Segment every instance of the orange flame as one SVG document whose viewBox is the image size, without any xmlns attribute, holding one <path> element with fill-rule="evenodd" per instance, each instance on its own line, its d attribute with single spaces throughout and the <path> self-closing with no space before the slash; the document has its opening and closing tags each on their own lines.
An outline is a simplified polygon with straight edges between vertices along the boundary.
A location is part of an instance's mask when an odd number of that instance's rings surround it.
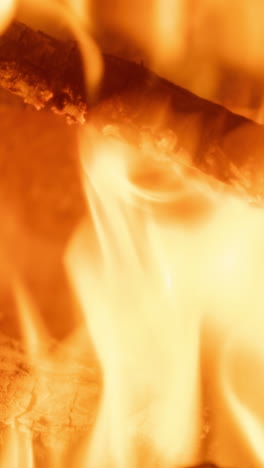
<svg viewBox="0 0 264 468">
<path fill-rule="evenodd" d="M 132 183 L 128 180 L 127 172 L 135 154 L 127 145 L 107 138 L 99 139 L 95 136 L 95 150 L 84 149 L 83 156 L 89 155 L 90 162 L 84 162 L 88 176 L 84 183 L 99 245 L 93 243 L 92 227 L 83 224 L 75 239 L 69 253 L 68 264 L 72 282 L 76 287 L 103 371 L 104 393 L 89 456 L 89 466 L 100 467 L 109 462 L 112 467 L 135 467 L 139 462 L 147 466 L 149 455 L 144 455 L 140 447 L 148 446 L 147 452 L 156 451 L 159 458 L 168 466 L 176 459 L 182 464 L 192 458 L 195 451 L 199 414 L 196 410 L 199 406 L 199 365 L 197 349 L 199 342 L 199 314 L 195 314 L 193 306 L 180 288 L 188 286 L 183 280 L 178 284 L 178 271 L 185 277 L 186 269 L 182 252 L 171 253 L 176 234 L 170 225 L 157 224 L 149 211 L 137 205 Z M 184 316 L 179 312 L 185 307 L 189 309 L 187 321 L 193 323 L 188 329 L 183 326 Z M 160 313 L 167 318 L 163 325 L 160 319 Z M 178 232 L 178 241 L 181 242 L 183 232 Z M 185 354 L 185 366 L 182 367 L 182 354 Z M 179 336 L 176 329 L 187 330 Z M 172 267 L 178 263 L 177 271 Z M 91 134 L 84 143 L 91 140 Z"/>
<path fill-rule="evenodd" d="M 6 29 L 12 20 L 14 16 L 16 9 L 17 4 L 16 0 L 1 0 L 0 9 L 0 34 Z"/>
<path fill-rule="evenodd" d="M 205 373 L 210 385 L 217 385 L 216 394 L 220 401 L 224 398 L 225 417 L 236 422 L 239 442 L 243 447 L 246 433 L 250 459 L 262 464 L 261 427 L 253 412 L 255 383 L 247 395 L 238 381 L 249 370 L 233 371 L 236 355 L 228 351 L 232 345 L 234 328 L 241 344 L 234 349 L 243 350 L 243 342 L 250 327 L 262 329 L 263 294 L 261 284 L 263 259 L 261 238 L 264 230 L 263 212 L 226 193 L 217 192 L 197 175 L 193 178 L 180 163 L 168 161 L 162 153 L 148 157 L 126 143 L 88 127 L 82 137 L 81 152 L 84 190 L 92 217 L 92 224 L 87 220 L 82 223 L 71 244 L 67 256 L 67 267 L 79 300 L 103 370 L 104 390 L 99 413 L 92 440 L 87 450 L 87 466 L 99 467 L 104 466 L 123 467 L 152 466 L 154 458 L 162 468 L 198 463 L 206 423 L 204 419 L 200 389 L 202 384 L 200 372 Z M 212 454 L 212 459 L 226 465 L 241 463 L 240 455 L 232 453 L 232 441 L 224 437 L 218 418 L 215 431 L 225 442 L 225 448 Z M 200 341 L 206 328 L 223 349 L 219 348 L 215 363 L 208 362 L 208 346 Z M 250 307 L 258 302 L 258 312 L 251 318 Z M 198 203 L 198 213 L 187 209 L 193 202 Z M 186 192 L 188 196 L 182 211 L 181 202 Z M 217 400 L 208 398 L 208 405 L 217 405 Z M 250 410 L 239 401 L 246 397 Z M 256 349 L 256 356 L 263 353 L 261 346 Z M 210 383 L 210 371 L 217 382 Z M 211 365 L 216 366 L 216 374 L 212 372 Z M 240 319 L 245 324 L 238 327 Z M 203 209 L 205 199 L 207 210 Z"/>
<path fill-rule="evenodd" d="M 232 443 L 233 435 L 254 467 L 264 465 L 262 392 L 263 348 L 262 343 L 263 317 L 263 255 L 262 240 L 264 229 L 263 212 L 220 190 L 190 167 L 187 158 L 169 159 L 167 149 L 169 143 L 165 140 L 158 150 L 147 144 L 139 149 L 123 141 L 106 128 L 101 133 L 90 125 L 84 128 L 80 135 L 81 176 L 87 203 L 87 216 L 76 230 L 65 254 L 65 266 L 80 305 L 87 334 L 73 333 L 66 343 L 67 357 L 62 359 L 59 352 L 41 345 L 51 340 L 27 290 L 20 280 L 14 279 L 13 285 L 24 342 L 39 392 L 34 402 L 40 414 L 46 413 L 46 429 L 50 430 L 50 399 L 45 392 L 46 385 L 51 385 L 50 371 L 67 373 L 72 361 L 72 346 L 82 353 L 91 335 L 103 376 L 103 392 L 91 439 L 77 453 L 75 468 L 129 468 L 158 466 L 166 468 L 197 463 L 206 444 L 213 461 L 228 465 L 248 466 Z M 150 41 L 142 39 L 154 62 L 169 64 L 174 53 L 181 58 L 185 45 L 184 1 L 153 2 L 152 32 Z M 69 0 L 64 2 L 48 0 L 41 8 L 66 21 L 78 38 L 83 55 L 89 89 L 95 92 L 102 73 L 101 57 L 97 45 L 87 32 L 93 23 L 85 16 L 86 2 Z M 18 422 L 14 421 L 1 455 L 0 464 L 9 468 L 35 468 L 31 433 L 22 435 Z M 1 32 L 13 16 L 15 3 L 7 0 L 1 4 Z M 66 456 L 51 450 L 48 468 L 64 468 Z M 193 25 L 196 32 L 211 16 L 212 2 L 203 2 L 209 5 L 208 16 L 201 13 L 201 22 Z M 62 383 L 64 395 L 74 393 L 74 383 L 66 379 Z M 259 47 L 252 52 L 253 63 L 258 62 L 263 50 Z M 208 398 L 206 403 L 211 411 L 210 421 L 204 414 L 204 392 Z M 221 450 L 211 442 L 216 433 L 220 437 Z M 224 51 L 232 62 L 232 45 Z M 230 425 L 230 431 L 225 430 L 222 413 Z M 84 369 L 79 367 L 74 375 L 83 376 Z M 158 36 L 153 48 L 153 30 Z M 174 36 L 175 27 L 180 33 Z M 23 421 L 24 413 L 18 417 Z M 248 26 L 251 32 L 251 19 Z"/>
<path fill-rule="evenodd" d="M 6 431 L 4 438 L 4 450 L 0 457 L 0 462 L 1 466 L 9 468 L 35 468 L 31 435 L 19 432 L 17 429 L 11 429 Z"/>
</svg>

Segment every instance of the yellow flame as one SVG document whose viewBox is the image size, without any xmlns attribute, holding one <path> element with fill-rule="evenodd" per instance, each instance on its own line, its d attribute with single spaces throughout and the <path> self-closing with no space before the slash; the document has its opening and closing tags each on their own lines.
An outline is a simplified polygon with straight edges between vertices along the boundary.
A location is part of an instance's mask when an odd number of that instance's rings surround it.
<svg viewBox="0 0 264 468">
<path fill-rule="evenodd" d="M 17 2 L 16 0 L 1 0 L 0 5 L 0 34 L 6 29 L 12 20 L 14 16 L 16 10 Z"/>
<path fill-rule="evenodd" d="M 153 59 L 161 64 L 167 64 L 177 57 L 179 58 L 184 49 L 186 40 L 185 33 L 185 20 L 184 2 L 181 0 L 155 0 L 153 3 L 153 13 L 155 44 L 152 51 Z"/>
<path fill-rule="evenodd" d="M 103 72 L 103 63 L 100 49 L 97 44 L 91 33 L 92 24 L 89 5 L 89 1 L 81 0 L 18 0 L 20 8 L 20 14 L 24 17 L 24 11 L 28 9 L 28 13 L 30 19 L 30 12 L 34 16 L 33 11 L 40 15 L 57 20 L 60 25 L 66 25 L 73 34 L 78 43 L 82 56 L 86 79 L 88 97 L 96 94 Z"/>
<path fill-rule="evenodd" d="M 229 333 L 226 333 L 226 338 L 220 363 L 220 377 L 221 387 L 227 409 L 231 414 L 232 422 L 237 430 L 241 435 L 245 452 L 252 453 L 254 462 L 258 466 L 262 466 L 264 462 L 264 449 L 263 444 L 264 422 L 263 387 L 264 383 L 263 374 L 263 363 L 264 349 L 262 336 L 264 324 L 263 311 L 264 306 L 263 285 L 259 278 L 254 275 L 255 283 L 250 285 L 252 278 L 247 278 L 246 282 L 241 281 L 239 285 L 247 290 L 247 295 L 243 294 L 241 296 L 246 303 L 240 307 L 238 320 L 229 317 Z M 259 262 L 260 272 L 262 276 L 263 252 L 261 250 Z"/>
<path fill-rule="evenodd" d="M 171 162 L 161 148 L 156 155 L 154 147 L 149 155 L 116 138 L 87 127 L 84 131 L 81 142 L 82 181 L 90 214 L 75 232 L 67 253 L 66 266 L 81 306 L 87 328 L 90 332 L 103 373 L 104 386 L 102 399 L 92 438 L 80 457 L 77 468 L 122 468 L 151 467 L 158 462 L 162 468 L 197 463 L 203 430 L 201 374 L 218 376 L 214 383 L 223 398 L 229 417 L 254 463 L 264 465 L 262 381 L 264 351 L 262 344 L 264 294 L 262 282 L 264 258 L 262 244 L 264 217 L 262 212 L 229 195 L 217 192 L 182 160 Z M 171 65 L 172 56 L 180 57 L 185 46 L 185 13 L 183 1 L 155 0 L 152 10 L 150 40 L 142 39 L 153 59 Z M 41 8 L 65 21 L 78 39 L 83 56 L 89 90 L 95 92 L 102 73 L 102 62 L 98 46 L 88 33 L 92 26 L 85 1 L 68 0 L 64 2 L 47 0 Z M 14 292 L 26 348 L 36 367 L 42 354 L 41 343 L 50 339 L 26 288 L 18 280 L 14 280 Z M 0 465 L 15 468 L 33 468 L 32 441 L 13 428 L 0 459 Z M 204 363 L 209 360 L 201 354 L 201 336 L 205 325 L 217 338 L 218 346 L 215 371 Z M 251 33 L 253 64 L 262 57 L 262 47 L 253 47 L 260 33 L 254 34 L 252 16 L 248 18 L 243 7 L 243 20 Z M 15 2 L 5 0 L 0 6 L 0 31 L 4 30 L 13 17 Z M 232 63 L 235 48 L 227 33 L 227 44 L 222 52 L 218 39 L 211 48 Z M 49 410 L 44 388 L 48 382 L 45 377 L 41 382 L 38 408 Z M 70 340 L 79 348 L 85 348 L 86 335 L 73 334 Z M 209 8 L 198 25 L 196 31 L 211 18 L 212 2 L 208 1 Z M 57 367 L 56 355 L 44 355 L 49 369 Z M 51 454 L 50 466 L 59 467 L 62 457 Z M 65 391 L 72 392 L 71 382 L 65 382 Z M 240 52 L 236 63 L 244 63 Z M 247 375 L 251 375 L 251 383 L 247 383 Z"/>
<path fill-rule="evenodd" d="M 92 26 L 89 13 L 89 2 L 85 0 L 66 0 L 66 5 L 69 5 L 69 12 L 67 8 L 56 7 L 56 14 L 61 18 L 65 17 L 66 22 L 70 26 L 78 41 L 82 55 L 87 83 L 87 91 L 89 96 L 96 94 L 103 72 L 103 63 L 100 50 L 95 41 L 92 37 L 88 28 Z"/>
<path fill-rule="evenodd" d="M 0 463 L 1 467 L 10 468 L 33 468 L 35 467 L 31 435 L 28 433 L 19 432 L 17 428 L 10 428 L 6 430 L 3 442 L 3 446 L 0 451 Z"/>
<path fill-rule="evenodd" d="M 41 356 L 43 343 L 48 344 L 50 340 L 49 335 L 45 327 L 42 319 L 29 294 L 26 289 L 18 279 L 16 279 L 13 284 L 14 295 L 18 311 L 18 316 L 21 326 L 21 330 L 25 347 L 27 352 L 30 356 L 35 358 Z"/>
<path fill-rule="evenodd" d="M 263 464 L 262 436 L 263 428 L 258 412 L 262 413 L 261 397 L 254 406 L 254 384 L 248 393 L 232 371 L 237 357 L 228 351 L 233 329 L 238 333 L 239 344 L 236 348 L 246 356 L 247 329 L 263 331 L 262 311 L 264 304 L 262 281 L 264 253 L 261 240 L 264 232 L 264 216 L 262 211 L 227 193 L 221 192 L 184 166 L 183 162 L 168 161 L 162 151 L 149 157 L 106 131 L 102 135 L 89 126 L 82 135 L 81 153 L 83 185 L 92 218 L 83 221 L 70 244 L 66 259 L 66 266 L 78 297 L 103 371 L 104 389 L 100 408 L 93 435 L 80 466 L 119 468 L 123 467 L 152 466 L 153 458 L 164 468 L 197 463 L 202 440 L 203 426 L 200 375 L 206 373 L 209 383 L 211 372 L 215 379 L 212 385 L 217 386 L 216 399 L 223 393 L 228 421 L 237 420 L 236 428 L 239 444 L 248 446 L 249 459 Z M 216 332 L 217 358 L 213 364 L 200 350 L 207 345 L 200 342 L 204 326 L 213 337 Z M 242 462 L 237 453 L 234 460 L 227 449 L 231 443 L 222 432 L 225 447 L 219 457 L 217 452 L 210 457 L 226 464 Z M 255 347 L 261 370 L 263 367 L 263 350 L 262 345 Z M 239 373 L 245 380 L 249 367 Z M 188 207 L 198 203 L 198 212 Z M 257 303 L 257 312 L 254 306 L 254 320 L 250 308 Z M 217 408 L 218 401 L 207 401 Z"/>
<path fill-rule="evenodd" d="M 70 247 L 67 259 L 67 264 L 72 283 L 75 287 L 103 370 L 104 390 L 101 406 L 89 453 L 89 466 L 98 467 L 105 466 L 107 459 L 114 468 L 138 466 L 139 461 L 148 466 L 150 454 L 154 452 L 165 468 L 173 463 L 188 464 L 195 459 L 200 422 L 199 383 L 199 344 L 201 305 L 196 281 L 197 268 L 196 262 L 200 259 L 198 245 L 193 245 L 195 237 L 185 231 L 185 214 L 180 215 L 176 190 L 170 194 L 169 201 L 175 207 L 175 215 L 170 213 L 160 220 L 160 206 L 166 211 L 168 184 L 174 178 L 177 187 L 180 171 L 165 162 L 160 164 L 160 171 L 166 170 L 159 191 L 149 190 L 136 185 L 133 181 L 134 165 L 142 163 L 135 149 L 119 141 L 90 132 L 85 134 L 82 152 L 85 173 L 84 186 L 93 220 L 93 227 L 87 222 L 81 226 Z M 196 180 L 191 183 L 188 179 L 186 183 L 190 203 L 201 196 L 202 190 Z M 211 204 L 210 189 L 207 196 Z M 158 205 L 158 216 L 154 213 Z"/>
</svg>

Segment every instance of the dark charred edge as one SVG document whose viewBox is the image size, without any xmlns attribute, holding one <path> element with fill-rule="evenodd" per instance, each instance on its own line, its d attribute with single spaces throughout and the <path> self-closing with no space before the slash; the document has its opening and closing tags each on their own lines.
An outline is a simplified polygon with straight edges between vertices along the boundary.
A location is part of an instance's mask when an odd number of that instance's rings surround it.
<svg viewBox="0 0 264 468">
<path fill-rule="evenodd" d="M 77 43 L 72 40 L 62 41 L 52 37 L 40 31 L 35 31 L 29 27 L 19 22 L 13 22 L 0 38 L 0 85 L 6 89 L 22 97 L 26 103 L 30 103 L 38 109 L 47 106 L 57 112 L 65 115 L 73 121 L 83 122 L 88 112 L 90 105 L 95 102 L 95 97 L 92 101 L 87 97 L 82 59 Z M 150 74 L 147 70 L 139 65 L 111 56 L 104 56 L 104 74 L 96 100 L 101 100 L 115 93 L 139 84 L 142 85 Z"/>
<path fill-rule="evenodd" d="M 82 70 L 82 61 L 76 43 L 69 41 L 65 43 L 57 40 L 41 32 L 36 32 L 22 23 L 14 22 L 0 38 L 0 84 L 6 89 L 22 97 L 24 101 L 33 105 L 37 108 L 48 106 L 67 115 L 78 121 L 87 110 L 84 82 Z"/>
<path fill-rule="evenodd" d="M 114 94 L 133 89 L 141 89 L 145 92 L 154 87 L 158 89 L 165 97 L 169 94 L 177 99 L 182 98 L 177 102 L 178 108 L 187 111 L 191 105 L 192 109 L 204 103 L 216 109 L 220 107 L 201 99 L 171 83 L 157 76 L 141 65 L 108 55 L 103 55 L 104 72 L 97 98 L 92 101 L 87 97 L 82 59 L 76 40 L 61 41 L 40 31 L 36 31 L 24 24 L 16 21 L 0 36 L 0 85 L 6 89 L 22 97 L 24 101 L 33 105 L 37 108 L 41 108 L 47 106 L 58 112 L 70 117 L 74 121 L 83 121 L 87 115 L 89 107 L 97 101 L 101 101 Z"/>
</svg>

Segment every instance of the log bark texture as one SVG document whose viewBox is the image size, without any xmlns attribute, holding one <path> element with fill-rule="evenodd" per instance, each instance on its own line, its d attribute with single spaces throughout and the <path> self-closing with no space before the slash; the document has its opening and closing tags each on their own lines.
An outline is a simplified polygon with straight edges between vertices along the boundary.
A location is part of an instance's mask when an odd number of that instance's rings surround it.
<svg viewBox="0 0 264 468">
<path fill-rule="evenodd" d="M 73 41 L 62 41 L 52 37 L 40 31 L 35 31 L 20 22 L 14 22 L 0 38 L 0 85 L 23 98 L 25 102 L 32 104 L 38 109 L 48 106 L 58 113 L 65 114 L 70 121 L 84 122 L 89 108 L 89 100 L 87 96 L 81 55 L 77 43 Z M 105 97 L 129 88 L 137 82 L 143 85 L 149 73 L 146 69 L 134 63 L 106 55 L 104 59 L 104 74 L 100 88 L 98 99 L 104 99 Z"/>
<path fill-rule="evenodd" d="M 262 202 L 264 195 L 263 181 L 264 165 L 263 161 L 264 135 L 263 127 L 244 118 L 233 114 L 220 106 L 200 98 L 156 76 L 140 65 L 110 56 L 104 56 L 104 65 L 105 69 L 97 101 L 90 104 L 86 95 L 81 57 L 77 45 L 74 41 L 64 42 L 35 31 L 24 25 L 16 22 L 0 37 L 0 85 L 21 96 L 24 100 L 37 108 L 48 107 L 67 116 L 72 121 L 83 122 L 88 119 L 98 123 L 102 127 L 108 124 L 113 124 L 119 127 L 124 138 L 140 146 L 146 134 L 155 140 L 165 138 L 171 134 L 176 142 L 173 149 L 176 158 L 180 149 L 185 151 L 194 167 L 233 187 L 254 202 Z"/>
</svg>

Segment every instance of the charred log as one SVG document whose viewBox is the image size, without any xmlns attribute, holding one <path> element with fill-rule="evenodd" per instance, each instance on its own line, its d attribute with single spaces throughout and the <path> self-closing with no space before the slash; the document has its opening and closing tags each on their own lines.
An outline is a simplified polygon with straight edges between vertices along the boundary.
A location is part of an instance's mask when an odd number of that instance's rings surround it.
<svg viewBox="0 0 264 468">
<path fill-rule="evenodd" d="M 66 115 L 70 121 L 83 122 L 87 116 L 90 103 L 86 91 L 85 81 L 81 55 L 77 43 L 73 41 L 61 41 L 42 32 L 33 30 L 22 23 L 14 22 L 0 38 L 0 85 L 23 98 L 25 102 L 33 105 L 38 109 L 47 106 L 56 112 Z M 110 56 L 104 56 L 104 74 L 97 99 L 100 100 L 137 84 L 144 85 L 149 76 L 149 72 L 139 65 Z"/>
<path fill-rule="evenodd" d="M 0 37 L 0 85 L 23 98 L 27 102 L 38 108 L 46 107 L 65 115 L 72 121 L 83 122 L 88 118 L 102 127 L 108 124 L 117 125 L 125 139 L 137 145 L 142 144 L 142 135 L 147 132 L 150 138 L 161 139 L 173 134 L 176 143 L 173 150 L 176 158 L 179 150 L 187 152 L 193 166 L 221 181 L 227 183 L 255 201 L 262 200 L 264 196 L 263 181 L 263 166 L 262 149 L 264 145 L 264 128 L 219 106 L 198 97 L 156 76 L 140 65 L 110 56 L 104 56 L 104 73 L 97 101 L 91 104 L 87 98 L 81 57 L 77 45 L 74 41 L 63 42 L 16 22 Z"/>
</svg>

